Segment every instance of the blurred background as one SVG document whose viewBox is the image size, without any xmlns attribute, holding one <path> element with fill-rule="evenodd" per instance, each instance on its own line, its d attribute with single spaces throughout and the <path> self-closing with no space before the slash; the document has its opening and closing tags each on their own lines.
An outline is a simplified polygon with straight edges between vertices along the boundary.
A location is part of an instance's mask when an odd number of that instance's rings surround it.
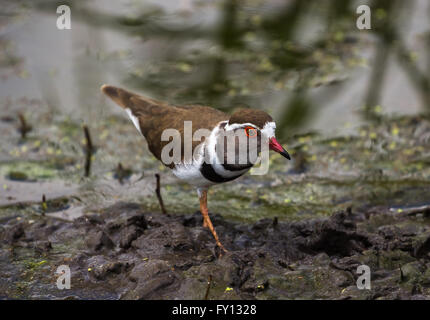
<svg viewBox="0 0 430 320">
<path fill-rule="evenodd" d="M 106 102 L 99 93 L 100 84 L 107 83 L 122 86 L 171 103 L 200 103 L 228 111 L 244 105 L 268 110 L 278 122 L 278 134 L 284 137 L 311 130 L 326 132 L 352 131 L 364 121 L 377 119 L 380 113 L 411 114 L 430 111 L 429 83 L 430 69 L 429 40 L 430 2 L 426 0 L 400 1 L 390 0 L 380 1 L 218 0 L 170 0 L 160 1 L 142 0 L 8 1 L 2 0 L 0 21 L 1 71 L 0 99 L 3 106 L 12 100 L 24 97 L 41 101 L 55 113 L 62 113 L 85 123 L 95 123 L 108 114 L 119 111 L 105 106 Z M 58 30 L 56 7 L 61 4 L 70 5 L 72 13 L 72 30 Z M 358 30 L 356 7 L 367 3 L 371 8 L 371 30 Z"/>
</svg>

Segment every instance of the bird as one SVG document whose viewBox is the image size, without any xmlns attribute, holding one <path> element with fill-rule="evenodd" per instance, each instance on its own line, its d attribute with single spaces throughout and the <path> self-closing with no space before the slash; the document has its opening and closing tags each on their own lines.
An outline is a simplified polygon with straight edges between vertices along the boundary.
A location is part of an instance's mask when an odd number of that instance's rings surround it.
<svg viewBox="0 0 430 320">
<path fill-rule="evenodd" d="M 269 149 L 278 153 L 289 160 L 291 159 L 289 154 L 276 139 L 275 134 L 276 123 L 268 113 L 258 109 L 242 108 L 230 115 L 212 107 L 194 104 L 178 106 L 150 98 L 113 86 L 104 84 L 100 90 L 126 111 L 136 128 L 145 138 L 150 152 L 166 166 L 170 168 L 175 176 L 196 188 L 199 199 L 201 213 L 203 217 L 203 227 L 209 228 L 215 240 L 217 246 L 224 252 L 228 251 L 222 244 L 210 219 L 207 204 L 207 193 L 209 187 L 234 180 L 247 173 L 256 162 L 250 158 L 251 152 L 259 153 L 263 150 L 262 141 L 266 141 Z M 168 132 L 177 132 L 180 139 L 171 145 L 173 153 L 180 154 L 170 162 L 164 161 L 167 155 L 171 156 L 172 152 L 163 152 L 174 139 L 172 135 L 168 140 L 163 136 L 168 129 L 173 130 Z M 192 125 L 191 131 L 193 135 L 203 130 L 207 134 L 200 140 L 187 141 L 187 123 Z M 233 136 L 233 144 L 227 142 L 229 134 Z M 186 148 L 191 149 L 191 156 L 186 154 Z M 245 151 L 245 158 L 239 157 Z"/>
</svg>

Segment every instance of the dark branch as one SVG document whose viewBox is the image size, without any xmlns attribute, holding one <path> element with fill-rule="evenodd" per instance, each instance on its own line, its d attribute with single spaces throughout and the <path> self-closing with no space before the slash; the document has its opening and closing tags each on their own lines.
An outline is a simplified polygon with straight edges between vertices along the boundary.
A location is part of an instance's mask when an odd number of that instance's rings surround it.
<svg viewBox="0 0 430 320">
<path fill-rule="evenodd" d="M 161 196 L 160 180 L 160 176 L 159 174 L 155 174 L 156 180 L 156 193 L 161 209 L 163 213 L 163 214 L 167 214 L 167 212 L 164 206 L 164 204 L 163 200 Z"/>
</svg>

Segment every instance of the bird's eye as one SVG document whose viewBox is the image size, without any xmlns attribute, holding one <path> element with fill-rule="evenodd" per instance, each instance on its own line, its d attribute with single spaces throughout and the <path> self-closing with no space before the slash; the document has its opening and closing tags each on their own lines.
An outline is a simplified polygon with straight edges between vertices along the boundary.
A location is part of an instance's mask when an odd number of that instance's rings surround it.
<svg viewBox="0 0 430 320">
<path fill-rule="evenodd" d="M 255 128 L 248 126 L 250 127 L 246 127 L 245 129 L 245 132 L 248 137 L 253 137 L 257 136 L 257 130 Z"/>
</svg>

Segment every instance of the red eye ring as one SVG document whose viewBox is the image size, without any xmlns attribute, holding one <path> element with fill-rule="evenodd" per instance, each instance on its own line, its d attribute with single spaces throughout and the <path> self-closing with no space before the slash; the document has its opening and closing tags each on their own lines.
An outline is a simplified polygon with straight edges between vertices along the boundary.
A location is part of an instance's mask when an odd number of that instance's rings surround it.
<svg viewBox="0 0 430 320">
<path fill-rule="evenodd" d="M 256 129 L 253 127 L 249 126 L 245 128 L 245 132 L 248 137 L 253 137 L 257 136 L 257 129 Z"/>
</svg>

